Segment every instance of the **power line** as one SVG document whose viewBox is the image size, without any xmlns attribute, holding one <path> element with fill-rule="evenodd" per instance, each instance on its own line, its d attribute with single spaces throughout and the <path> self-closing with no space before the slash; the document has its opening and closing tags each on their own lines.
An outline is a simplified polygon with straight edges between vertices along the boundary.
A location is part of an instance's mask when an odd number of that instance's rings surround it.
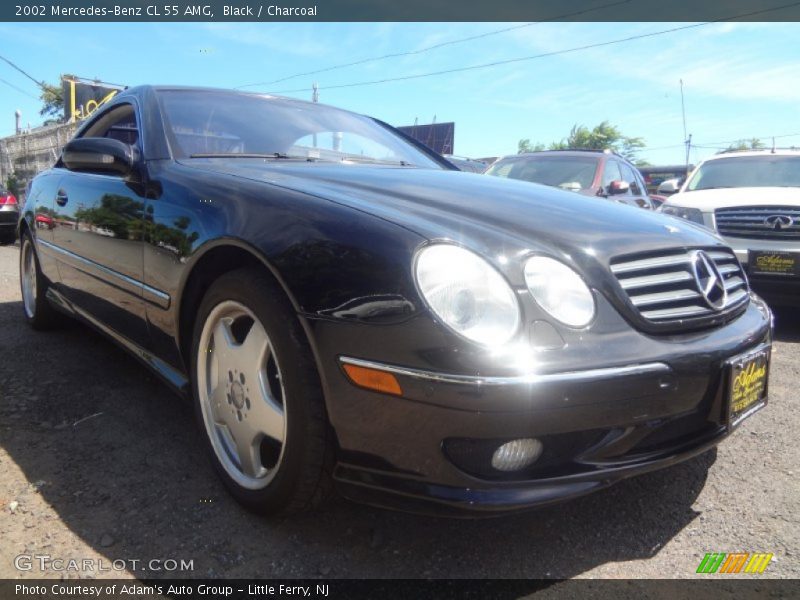
<svg viewBox="0 0 800 600">
<path fill-rule="evenodd" d="M 4 79 L 0 78 L 0 82 L 6 85 L 23 94 L 36 100 L 39 100 L 39 98 L 9 82 Z"/>
<path fill-rule="evenodd" d="M 691 143 L 692 148 L 709 149 L 717 149 L 724 148 L 731 144 L 754 137 L 757 139 L 779 139 L 791 137 L 800 137 L 800 132 L 788 134 L 759 136 L 741 137 L 733 140 L 709 142 Z M 686 146 L 684 144 L 673 144 L 657 147 L 648 147 L 644 150 L 648 151 L 661 150 L 677 148 Z"/>
<path fill-rule="evenodd" d="M 297 74 L 266 82 L 252 83 L 239 86 L 235 89 L 278 83 L 299 77 L 317 74 L 392 58 L 416 55 L 447 46 L 459 44 L 533 26 L 542 23 L 556 21 L 582 15 L 599 10 L 629 3 L 632 0 L 619 0 L 619 1 L 575 12 L 562 14 L 545 20 L 517 25 L 472 36 L 443 42 L 415 50 L 393 53 L 364 59 Z"/>
<path fill-rule="evenodd" d="M 4 61 L 13 68 L 35 83 L 37 86 L 46 91 L 46 89 L 43 83 L 37 80 L 24 70 L 15 64 L 15 63 L 1 55 L 0 56 L 0 60 Z"/>
<path fill-rule="evenodd" d="M 682 26 L 650 33 L 631 36 L 624 38 L 539 54 L 468 66 L 425 73 L 329 86 L 324 86 L 324 89 L 338 89 L 365 86 L 391 82 L 402 81 L 488 68 L 498 66 L 564 54 L 601 47 L 688 30 L 722 22 L 730 21 L 776 11 L 800 5 L 800 1 L 789 4 L 705 22 Z M 307 87 L 297 89 L 276 91 L 271 93 L 280 94 L 297 93 L 307 91 Z"/>
<path fill-rule="evenodd" d="M 723 145 L 733 144 L 743 140 L 752 139 L 750 138 L 739 138 L 735 140 L 712 142 L 705 142 L 702 144 L 696 144 L 696 146 L 703 148 L 717 148 Z M 770 139 L 777 139 L 800 136 L 800 133 L 794 133 L 790 134 L 773 135 L 763 136 L 753 136 L 759 140 L 763 138 Z"/>
</svg>

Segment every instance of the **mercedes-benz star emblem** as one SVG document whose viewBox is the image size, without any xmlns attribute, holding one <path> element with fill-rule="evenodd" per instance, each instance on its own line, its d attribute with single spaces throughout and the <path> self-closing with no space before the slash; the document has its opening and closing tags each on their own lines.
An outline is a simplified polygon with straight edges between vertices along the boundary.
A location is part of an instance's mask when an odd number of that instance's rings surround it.
<svg viewBox="0 0 800 600">
<path fill-rule="evenodd" d="M 692 253 L 692 268 L 699 290 L 707 304 L 713 309 L 718 311 L 722 310 L 726 303 L 727 299 L 727 292 L 723 278 L 714 262 L 705 251 L 697 250 Z"/>
<path fill-rule="evenodd" d="M 764 219 L 764 225 L 769 228 L 779 231 L 791 227 L 794 223 L 794 219 L 787 215 L 770 215 Z"/>
</svg>

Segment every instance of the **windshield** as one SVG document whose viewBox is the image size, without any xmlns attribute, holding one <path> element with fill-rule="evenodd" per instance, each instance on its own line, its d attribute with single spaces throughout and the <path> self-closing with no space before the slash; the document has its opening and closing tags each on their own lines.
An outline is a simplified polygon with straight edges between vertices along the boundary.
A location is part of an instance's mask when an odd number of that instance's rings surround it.
<svg viewBox="0 0 800 600">
<path fill-rule="evenodd" d="M 370 118 L 322 105 L 265 96 L 215 91 L 170 90 L 158 92 L 173 152 L 178 157 L 207 157 L 226 156 L 280 158 L 300 158 L 306 160 L 324 160 L 385 163 L 433 168 L 442 168 L 439 164 L 390 130 Z"/>
<path fill-rule="evenodd" d="M 725 158 L 711 160 L 699 166 L 692 176 L 685 190 L 690 191 L 719 188 L 754 187 L 800 187 L 800 156 L 784 156 L 767 154 L 762 156 L 745 156 Z"/>
<path fill-rule="evenodd" d="M 591 187 L 598 164 L 598 158 L 578 156 L 520 156 L 504 158 L 496 162 L 487 170 L 486 174 L 538 183 L 573 191 L 579 191 Z"/>
</svg>

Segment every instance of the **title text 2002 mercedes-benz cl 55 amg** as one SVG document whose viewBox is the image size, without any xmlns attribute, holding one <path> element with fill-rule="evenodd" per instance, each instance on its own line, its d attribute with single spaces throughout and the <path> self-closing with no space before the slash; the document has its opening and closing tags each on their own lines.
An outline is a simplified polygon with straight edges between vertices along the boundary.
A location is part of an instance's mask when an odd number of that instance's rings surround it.
<svg viewBox="0 0 800 600">
<path fill-rule="evenodd" d="M 192 399 L 210 456 L 228 490 L 245 505 L 272 514 L 316 506 L 334 487 L 354 500 L 416 511 L 476 514 L 525 508 L 587 493 L 629 476 L 673 464 L 709 449 L 765 403 L 772 331 L 770 310 L 750 290 L 736 257 L 715 234 L 687 222 L 538 185 L 454 171 L 446 161 L 380 121 L 325 106 L 290 99 L 213 90 L 141 86 L 121 93 L 79 130 L 54 167 L 33 180 L 21 218 L 21 277 L 25 319 L 37 330 L 56 323 L 59 311 L 81 318 L 110 336 Z"/>
</svg>

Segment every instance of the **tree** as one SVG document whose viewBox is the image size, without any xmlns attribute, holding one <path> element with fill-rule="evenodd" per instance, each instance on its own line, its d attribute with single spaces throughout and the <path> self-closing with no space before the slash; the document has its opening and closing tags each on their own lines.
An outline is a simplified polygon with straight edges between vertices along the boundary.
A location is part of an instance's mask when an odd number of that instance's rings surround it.
<svg viewBox="0 0 800 600">
<path fill-rule="evenodd" d="M 752 138 L 749 140 L 740 139 L 734 144 L 730 145 L 725 149 L 720 152 L 725 152 L 749 150 L 760 149 L 767 147 L 760 139 L 756 138 Z"/>
<path fill-rule="evenodd" d="M 45 124 L 50 124 L 62 121 L 64 109 L 64 101 L 63 92 L 61 87 L 52 85 L 42 82 L 41 86 L 42 90 L 40 97 L 42 104 L 39 114 L 44 117 L 51 117 L 46 120 Z"/>
<path fill-rule="evenodd" d="M 518 153 L 520 154 L 530 152 L 537 152 L 545 150 L 545 145 L 541 143 L 537 143 L 532 146 L 529 138 L 519 140 L 518 145 Z"/>
<path fill-rule="evenodd" d="M 15 173 L 11 172 L 8 176 L 6 183 L 6 187 L 10 193 L 17 197 L 20 197 L 22 182 L 18 178 Z"/>
<path fill-rule="evenodd" d="M 590 129 L 583 125 L 575 124 L 570 131 L 569 136 L 558 142 L 554 142 L 549 145 L 549 150 L 580 149 L 604 150 L 608 149 L 615 151 L 636 164 L 642 164 L 636 158 L 636 153 L 646 146 L 642 137 L 631 137 L 623 135 L 619 129 L 607 121 L 603 121 L 592 129 Z M 519 145 L 520 152 L 524 148 L 544 149 L 544 145 L 540 143 L 531 146 L 529 139 L 520 139 Z"/>
</svg>

